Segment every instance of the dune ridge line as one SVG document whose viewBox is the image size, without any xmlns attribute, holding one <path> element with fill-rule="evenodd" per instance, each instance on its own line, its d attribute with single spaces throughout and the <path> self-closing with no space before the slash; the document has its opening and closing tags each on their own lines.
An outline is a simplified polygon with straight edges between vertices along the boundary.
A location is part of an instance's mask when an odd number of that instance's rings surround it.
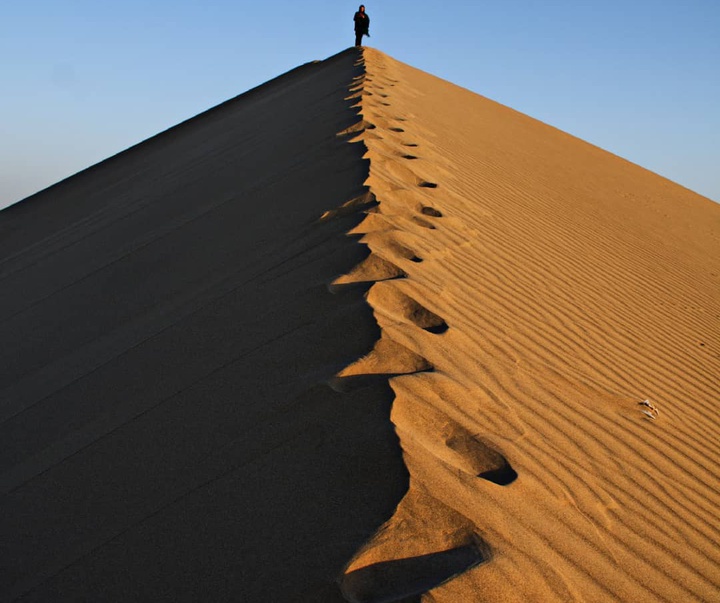
<svg viewBox="0 0 720 603">
<path fill-rule="evenodd" d="M 392 125 L 375 107 L 390 107 L 391 93 L 382 92 L 396 83 L 389 76 L 370 74 L 363 55 L 358 62 L 365 67 L 365 73 L 356 77 L 350 98 L 357 98 L 358 122 L 339 134 L 365 146 L 370 163 L 366 194 L 322 215 L 321 220 L 333 219 L 355 211 L 362 211 L 366 217 L 347 234 L 361 236 L 359 242 L 369 248 L 371 254 L 349 272 L 338 277 L 330 286 L 331 292 L 352 285 L 368 285 L 366 299 L 373 310 L 380 329 L 380 337 L 370 352 L 338 373 L 330 383 L 337 391 L 347 391 L 389 378 L 417 375 L 435 370 L 433 365 L 414 349 L 414 345 L 393 334 L 392 325 L 406 325 L 437 338 L 448 330 L 448 324 L 442 318 L 405 293 L 397 285 L 399 281 L 408 279 L 412 264 L 422 264 L 423 258 L 414 251 L 403 227 L 387 222 L 387 216 L 401 216 L 416 228 L 432 232 L 436 227 L 432 221 L 442 218 L 442 213 L 432 206 L 432 197 L 414 207 L 386 207 L 373 190 L 372 179 L 374 163 L 373 146 L 385 136 L 396 136 L 405 130 Z M 465 519 L 436 500 L 427 505 L 428 492 L 418 493 L 412 488 L 395 514 L 402 514 L 405 507 L 442 508 L 443 515 L 438 524 L 448 524 L 441 537 L 428 538 L 426 534 L 410 534 L 414 541 L 409 548 L 400 544 L 408 535 L 399 536 L 392 519 L 349 562 L 341 579 L 341 588 L 348 601 L 370 603 L 398 600 L 423 593 L 490 559 L 490 547 Z M 437 414 L 430 419 L 446 425 L 447 460 L 471 475 L 505 485 L 511 483 L 517 476 L 503 455 L 446 416 L 428 407 L 419 411 Z M 417 147 L 416 143 L 392 141 L 392 146 L 400 151 L 391 161 L 413 161 L 419 157 L 402 150 Z M 437 183 L 417 178 L 410 184 L 422 189 L 436 189 Z M 374 94 L 384 100 L 372 103 Z M 400 123 L 406 119 L 398 116 L 393 121 Z"/>
</svg>

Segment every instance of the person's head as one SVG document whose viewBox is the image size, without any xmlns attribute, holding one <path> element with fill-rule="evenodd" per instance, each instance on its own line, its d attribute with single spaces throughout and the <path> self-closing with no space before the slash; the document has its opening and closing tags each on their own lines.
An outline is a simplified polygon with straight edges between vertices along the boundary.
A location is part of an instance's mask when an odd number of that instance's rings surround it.
<svg viewBox="0 0 720 603">
<path fill-rule="evenodd" d="M 364 13 L 365 11 L 365 7 L 364 5 L 360 5 L 359 10 L 359 12 Z"/>
</svg>

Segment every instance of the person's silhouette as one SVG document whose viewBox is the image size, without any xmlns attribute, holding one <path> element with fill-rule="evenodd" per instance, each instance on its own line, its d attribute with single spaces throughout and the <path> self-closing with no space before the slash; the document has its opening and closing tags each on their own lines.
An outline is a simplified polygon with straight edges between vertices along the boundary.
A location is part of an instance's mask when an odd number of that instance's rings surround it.
<svg viewBox="0 0 720 603">
<path fill-rule="evenodd" d="M 365 10 L 365 6 L 360 4 L 359 10 L 355 13 L 354 18 L 355 40 L 355 46 L 361 46 L 362 38 L 363 34 L 369 37 L 369 28 L 370 20 Z"/>
</svg>

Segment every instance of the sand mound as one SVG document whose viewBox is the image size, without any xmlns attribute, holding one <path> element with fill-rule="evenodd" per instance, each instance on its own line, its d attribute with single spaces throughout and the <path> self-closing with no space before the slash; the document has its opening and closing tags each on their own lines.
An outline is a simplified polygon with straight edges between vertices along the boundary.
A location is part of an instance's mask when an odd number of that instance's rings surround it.
<svg viewBox="0 0 720 603">
<path fill-rule="evenodd" d="M 649 172 L 523 115 L 368 49 L 351 49 L 325 61 L 305 65 L 0 212 L 0 475 L 0 599 L 29 601 L 301 601 L 305 602 L 710 601 L 720 597 L 720 516 L 718 400 L 720 395 L 720 206 Z"/>
</svg>

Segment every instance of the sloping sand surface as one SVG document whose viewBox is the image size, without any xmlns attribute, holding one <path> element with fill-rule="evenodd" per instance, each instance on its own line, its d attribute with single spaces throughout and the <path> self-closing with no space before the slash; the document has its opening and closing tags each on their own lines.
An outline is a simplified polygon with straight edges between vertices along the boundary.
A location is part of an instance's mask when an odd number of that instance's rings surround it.
<svg viewBox="0 0 720 603">
<path fill-rule="evenodd" d="M 420 591 L 407 560 L 474 546 L 481 558 L 474 568 L 430 592 L 422 601 L 720 601 L 720 430 L 717 423 L 720 379 L 720 206 L 658 176 L 530 118 L 368 49 L 362 115 L 369 128 L 362 134 L 371 164 L 368 184 L 380 205 L 357 229 L 377 260 L 398 267 L 407 277 L 378 283 L 367 293 L 386 344 L 340 374 L 351 375 L 399 361 L 398 373 L 411 354 L 420 372 L 391 379 L 396 394 L 392 414 L 410 473 L 411 488 L 391 521 L 353 561 L 344 588 L 357 601 L 382 601 L 387 578 L 395 580 L 397 594 Z M 444 581 L 452 572 L 440 557 L 424 571 L 425 586 Z"/>
<path fill-rule="evenodd" d="M 363 147 L 338 134 L 358 121 L 349 89 L 362 70 L 355 49 L 320 63 L 304 66 L 61 183 L 0 213 L 0 486 L 0 601 L 343 601 L 335 580 L 355 551 L 387 520 L 407 489 L 407 474 L 389 416 L 392 393 L 385 381 L 347 394 L 334 391 L 324 382 L 371 347 L 380 333 L 360 289 L 330 293 L 327 286 L 368 254 L 347 233 L 363 215 L 355 213 L 319 223 L 320 215 L 359 197 L 353 207 L 363 207 L 368 166 Z"/>
<path fill-rule="evenodd" d="M 341 602 L 713 601 L 720 599 L 720 427 L 720 206 L 641 168 L 519 113 L 370 50 L 350 50 L 290 72 L 3 211 L 0 221 L 0 599 L 11 601 L 253 601 Z"/>
</svg>

